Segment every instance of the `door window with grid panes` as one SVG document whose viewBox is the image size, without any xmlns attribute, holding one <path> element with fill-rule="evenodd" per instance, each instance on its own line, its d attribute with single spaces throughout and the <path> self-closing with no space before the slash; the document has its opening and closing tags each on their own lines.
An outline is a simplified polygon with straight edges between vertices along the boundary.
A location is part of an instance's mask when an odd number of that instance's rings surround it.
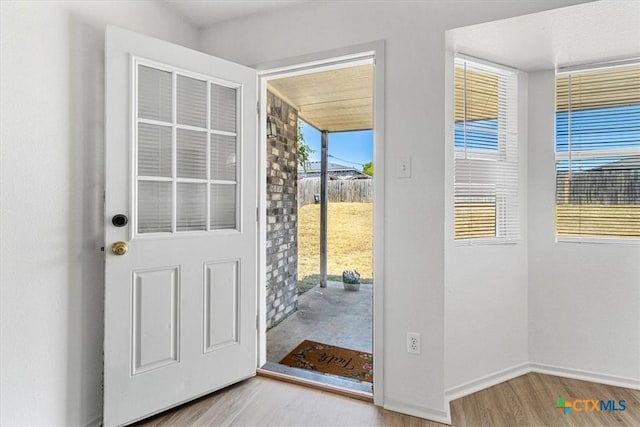
<svg viewBox="0 0 640 427">
<path fill-rule="evenodd" d="M 135 91 L 134 166 L 135 186 L 134 192 L 135 234 L 142 235 L 165 233 L 198 232 L 226 229 L 238 229 L 239 153 L 239 125 L 236 112 L 239 108 L 240 88 L 156 64 L 135 61 L 136 86 Z"/>
</svg>

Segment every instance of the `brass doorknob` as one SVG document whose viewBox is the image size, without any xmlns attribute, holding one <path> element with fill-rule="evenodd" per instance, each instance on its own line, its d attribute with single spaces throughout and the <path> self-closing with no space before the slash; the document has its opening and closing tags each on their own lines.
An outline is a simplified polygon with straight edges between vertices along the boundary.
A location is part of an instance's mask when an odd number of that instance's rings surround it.
<svg viewBox="0 0 640 427">
<path fill-rule="evenodd" d="M 126 242 L 120 241 L 113 243 L 111 250 L 113 254 L 117 256 L 121 256 L 126 254 L 128 250 L 128 246 Z"/>
</svg>

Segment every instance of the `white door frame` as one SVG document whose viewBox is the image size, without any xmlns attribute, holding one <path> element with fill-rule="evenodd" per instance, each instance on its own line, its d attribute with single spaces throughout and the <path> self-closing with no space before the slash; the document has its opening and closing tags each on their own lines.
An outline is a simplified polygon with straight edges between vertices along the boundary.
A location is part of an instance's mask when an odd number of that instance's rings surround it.
<svg viewBox="0 0 640 427">
<path fill-rule="evenodd" d="M 266 228 L 266 217 L 265 212 L 267 196 L 266 183 L 267 157 L 266 114 L 267 84 L 270 79 L 289 77 L 309 73 L 356 66 L 360 62 L 373 60 L 374 68 L 374 81 L 373 85 L 374 97 L 373 117 L 374 163 L 375 167 L 374 182 L 374 230 L 373 253 L 374 262 L 373 279 L 374 302 L 373 306 L 374 322 L 373 326 L 374 382 L 374 405 L 383 406 L 384 377 L 383 373 L 384 365 L 384 278 L 384 199 L 385 195 L 384 180 L 385 173 L 384 128 L 384 40 L 374 42 L 251 66 L 258 71 L 259 87 L 259 137 L 258 206 L 260 211 L 258 229 L 258 358 L 258 368 L 266 363 Z"/>
</svg>

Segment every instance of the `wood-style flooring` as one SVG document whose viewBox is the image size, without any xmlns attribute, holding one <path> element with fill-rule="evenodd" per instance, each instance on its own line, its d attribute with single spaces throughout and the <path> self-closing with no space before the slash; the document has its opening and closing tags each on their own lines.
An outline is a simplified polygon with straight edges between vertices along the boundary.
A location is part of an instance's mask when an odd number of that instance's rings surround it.
<svg viewBox="0 0 640 427">
<path fill-rule="evenodd" d="M 262 377 L 256 377 L 138 423 L 139 426 L 327 426 L 400 426 L 413 427 L 442 426 L 440 424 L 386 410 L 368 403 L 327 392 Z M 540 374 L 531 373 L 451 402 L 452 426 L 640 426 L 640 391 Z M 567 402 L 577 399 L 626 401 L 626 411 L 578 412 L 574 410 L 565 415 L 555 407 L 560 396 Z"/>
</svg>

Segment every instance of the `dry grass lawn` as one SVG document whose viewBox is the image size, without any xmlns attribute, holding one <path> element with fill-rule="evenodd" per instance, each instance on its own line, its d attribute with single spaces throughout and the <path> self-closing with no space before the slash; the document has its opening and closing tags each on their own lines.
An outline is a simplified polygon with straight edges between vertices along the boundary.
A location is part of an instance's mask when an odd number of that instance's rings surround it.
<svg viewBox="0 0 640 427">
<path fill-rule="evenodd" d="M 640 205 L 598 205 L 558 204 L 556 208 L 557 224 L 557 235 L 562 236 L 584 236 L 605 238 L 610 237 L 617 237 L 636 238 L 640 237 Z M 494 204 L 487 204 L 477 203 L 472 205 L 456 204 L 455 215 L 455 221 L 456 237 L 461 238 L 484 237 L 491 237 L 495 235 L 495 225 L 496 217 Z"/>
<path fill-rule="evenodd" d="M 373 274 L 373 203 L 329 203 L 328 208 L 328 274 L 331 280 L 339 280 L 343 270 L 357 270 L 361 275 L 363 282 L 372 282 Z M 557 209 L 561 219 L 558 225 L 558 235 L 570 235 L 575 234 L 572 212 L 579 208 L 581 212 L 581 233 L 603 236 L 612 231 L 609 224 L 602 220 L 616 219 L 623 228 L 612 232 L 632 237 L 640 237 L 640 205 L 622 206 L 589 206 L 559 205 Z M 319 282 L 319 257 L 320 205 L 311 204 L 302 207 L 298 213 L 298 276 L 302 292 Z M 456 222 L 458 227 L 465 225 L 464 212 L 457 212 Z"/>
<path fill-rule="evenodd" d="M 344 270 L 357 270 L 361 275 L 363 282 L 371 282 L 373 275 L 373 203 L 328 203 L 328 219 L 327 240 L 328 258 L 327 262 L 328 275 L 335 276 L 340 276 Z M 320 271 L 319 233 L 320 229 L 320 204 L 310 204 L 298 209 L 298 277 L 300 282 L 309 281 L 310 278 L 316 278 Z"/>
</svg>

